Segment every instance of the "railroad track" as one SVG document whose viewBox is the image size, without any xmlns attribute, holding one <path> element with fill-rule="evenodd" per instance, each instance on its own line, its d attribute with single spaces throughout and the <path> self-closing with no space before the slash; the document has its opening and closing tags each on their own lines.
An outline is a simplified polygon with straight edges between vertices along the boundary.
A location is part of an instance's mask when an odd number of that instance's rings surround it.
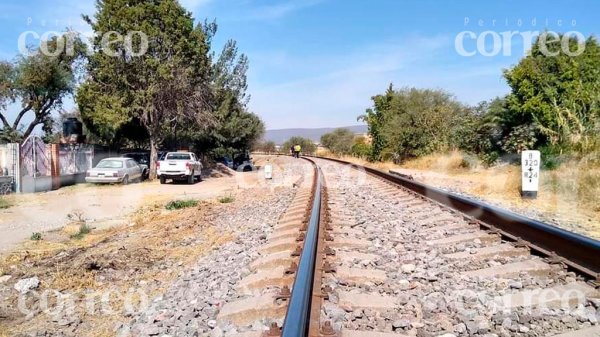
<svg viewBox="0 0 600 337">
<path fill-rule="evenodd" d="M 236 287 L 248 297 L 224 305 L 217 320 L 235 326 L 224 335 L 245 337 L 272 336 L 342 336 L 346 337 L 443 336 L 540 336 L 583 337 L 600 336 L 600 294 L 598 290 L 599 242 L 560 230 L 544 224 L 442 192 L 400 177 L 342 162 L 315 158 L 306 158 L 314 164 L 312 177 L 299 186 L 292 204 L 281 218 L 261 250 L 261 257 L 249 267 L 254 272 L 241 280 Z M 268 331 L 260 331 L 265 324 L 271 327 Z"/>
</svg>

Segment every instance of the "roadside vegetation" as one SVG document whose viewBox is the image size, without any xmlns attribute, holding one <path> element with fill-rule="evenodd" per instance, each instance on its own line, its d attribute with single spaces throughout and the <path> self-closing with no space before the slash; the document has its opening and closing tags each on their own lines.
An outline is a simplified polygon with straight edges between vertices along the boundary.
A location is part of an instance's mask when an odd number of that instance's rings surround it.
<svg viewBox="0 0 600 337">
<path fill-rule="evenodd" d="M 5 198 L 1 196 L 0 197 L 0 209 L 6 209 L 12 206 L 12 203 Z"/>
<path fill-rule="evenodd" d="M 233 196 L 229 195 L 228 196 L 224 196 L 219 198 L 218 201 L 223 204 L 227 203 L 231 203 L 235 201 L 235 198 Z"/>
<path fill-rule="evenodd" d="M 124 310 L 117 310 L 109 315 L 91 314 L 86 309 L 86 298 L 100 299 L 104 294 L 127 294 L 133 286 L 151 298 L 163 293 L 165 288 L 185 269 L 197 262 L 199 258 L 234 238 L 229 232 L 215 226 L 212 221 L 221 211 L 218 204 L 203 202 L 201 208 L 187 208 L 165 213 L 162 204 L 144 206 L 131 216 L 129 225 L 100 230 L 93 230 L 79 239 L 72 239 L 70 235 L 81 228 L 73 222 L 61 230 L 45 233 L 43 240 L 24 242 L 20 248 L 0 255 L 0 275 L 11 274 L 12 280 L 35 276 L 41 281 L 36 291 L 42 293 L 47 290 L 59 289 L 62 293 L 74 295 L 75 312 L 66 318 L 73 320 L 81 318 L 84 324 L 75 324 L 69 328 L 78 336 L 102 336 L 115 335 L 115 326 L 131 321 L 131 316 Z M 19 294 L 13 291 L 4 298 L 5 309 L 0 325 L 0 331 L 8 336 L 31 334 L 43 327 L 51 334 L 58 334 L 65 328 L 57 324 L 53 315 L 41 313 L 25 320 L 22 313 L 18 311 Z M 123 308 L 122 296 L 110 296 L 109 304 L 115 308 Z"/>
<path fill-rule="evenodd" d="M 168 210 L 175 210 L 192 207 L 196 207 L 199 203 L 198 200 L 190 199 L 186 200 L 176 200 L 168 202 L 165 207 Z"/>
<path fill-rule="evenodd" d="M 286 154 L 290 154 L 290 148 L 298 143 L 301 147 L 303 154 L 311 155 L 316 153 L 317 147 L 312 140 L 298 136 L 294 136 L 289 139 L 282 145 L 281 152 Z"/>
<path fill-rule="evenodd" d="M 442 153 L 457 149 L 477 156 L 482 163 L 489 166 L 501 162 L 511 163 L 519 158 L 521 150 L 538 149 L 542 152 L 545 169 L 553 169 L 572 159 L 597 162 L 600 146 L 600 44 L 592 37 L 585 41 L 569 40 L 574 50 L 579 43 L 586 44 L 582 54 L 574 57 L 564 54 L 559 45 L 552 44 L 546 47 L 557 56 L 547 56 L 543 54 L 540 39 L 535 42 L 530 53 L 512 68 L 504 70 L 504 77 L 511 89 L 511 93 L 474 106 L 468 106 L 456 100 L 452 94 L 438 89 L 403 88 L 396 90 L 391 85 L 385 93 L 372 97 L 374 106 L 359 118 L 368 124 L 372 143 L 368 159 L 372 161 L 392 161 L 399 163 L 435 153 Z"/>
<path fill-rule="evenodd" d="M 570 39 L 571 50 L 577 49 L 577 44 L 584 44 L 584 52 L 578 56 L 567 56 L 557 43 L 546 46 L 555 56 L 544 56 L 540 39 L 536 40 L 530 53 L 517 64 L 503 73 L 511 91 L 508 95 L 470 106 L 459 101 L 450 93 L 440 89 L 402 88 L 397 89 L 390 85 L 385 93 L 372 97 L 373 106 L 358 118 L 367 123 L 369 128 L 368 138 L 352 135 L 349 130 L 339 129 L 323 136 L 320 141 L 330 155 L 343 156 L 378 167 L 394 168 L 434 172 L 469 184 L 455 184 L 459 190 L 492 200 L 508 201 L 548 212 L 560 218 L 564 216 L 581 224 L 590 222 L 600 224 L 600 116 L 600 46 L 595 38 L 591 37 L 585 41 Z M 539 150 L 542 154 L 542 173 L 539 200 L 524 202 L 519 200 L 520 182 L 520 153 L 524 150 Z M 450 182 L 439 180 L 440 175 L 429 174 L 429 179 L 441 186 Z"/>
<path fill-rule="evenodd" d="M 81 223 L 79 226 L 79 227 L 78 231 L 70 236 L 71 239 L 80 240 L 84 238 L 85 236 L 91 232 L 91 228 L 85 223 Z"/>
<path fill-rule="evenodd" d="M 277 153 L 276 143 L 272 141 L 262 141 L 256 143 L 253 149 L 253 151 L 260 152 L 268 154 Z"/>
</svg>

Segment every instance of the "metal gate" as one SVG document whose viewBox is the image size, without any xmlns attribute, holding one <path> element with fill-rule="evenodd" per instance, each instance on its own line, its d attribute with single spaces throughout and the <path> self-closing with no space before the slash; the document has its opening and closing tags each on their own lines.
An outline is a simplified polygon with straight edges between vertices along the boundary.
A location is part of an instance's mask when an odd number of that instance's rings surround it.
<svg viewBox="0 0 600 337">
<path fill-rule="evenodd" d="M 50 190 L 52 185 L 52 180 L 50 167 L 50 153 L 49 146 L 47 146 L 39 136 L 32 135 L 23 142 L 20 149 L 21 161 L 21 175 L 22 179 L 21 184 L 21 192 L 32 192 Z"/>
</svg>

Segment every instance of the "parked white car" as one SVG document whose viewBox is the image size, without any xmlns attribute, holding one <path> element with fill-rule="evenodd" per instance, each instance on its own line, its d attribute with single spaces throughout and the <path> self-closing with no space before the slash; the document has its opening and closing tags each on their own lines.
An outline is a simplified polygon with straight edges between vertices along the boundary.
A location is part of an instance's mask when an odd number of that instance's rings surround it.
<svg viewBox="0 0 600 337">
<path fill-rule="evenodd" d="M 143 170 L 132 158 L 114 157 L 116 158 L 107 158 L 100 161 L 94 168 L 87 171 L 85 180 L 89 183 L 121 183 L 125 185 L 132 181 L 141 181 Z"/>
<path fill-rule="evenodd" d="M 165 155 L 163 160 L 157 162 L 157 175 L 159 178 L 161 184 L 165 184 L 167 179 L 187 181 L 188 184 L 193 184 L 196 179 L 201 180 L 201 176 L 202 164 L 196 157 L 194 153 L 186 152 L 170 152 Z"/>
</svg>

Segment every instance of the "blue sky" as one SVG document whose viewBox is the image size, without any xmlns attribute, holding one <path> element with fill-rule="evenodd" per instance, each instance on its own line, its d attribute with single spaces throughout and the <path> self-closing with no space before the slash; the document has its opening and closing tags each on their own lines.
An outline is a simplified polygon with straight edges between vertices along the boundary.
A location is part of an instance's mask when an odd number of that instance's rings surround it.
<svg viewBox="0 0 600 337">
<path fill-rule="evenodd" d="M 455 47 L 456 36 L 463 31 L 471 31 L 478 37 L 485 31 L 501 32 L 516 31 L 521 32 L 551 30 L 560 32 L 577 31 L 586 36 L 600 33 L 600 3 L 593 1 L 449 1 L 413 0 L 409 1 L 375 0 L 282 0 L 278 1 L 254 0 L 181 0 L 197 20 L 216 19 L 219 24 L 216 47 L 231 37 L 237 41 L 241 51 L 247 54 L 250 60 L 249 82 L 250 108 L 265 120 L 268 128 L 343 126 L 357 124 L 356 117 L 371 105 L 370 97 L 381 92 L 392 82 L 397 87 L 408 86 L 442 88 L 452 93 L 463 102 L 471 104 L 508 93 L 508 88 L 502 78 L 502 70 L 516 63 L 523 55 L 523 42 L 518 36 L 513 38 L 509 55 L 484 56 L 479 52 L 469 57 L 459 55 Z M 24 31 L 44 32 L 54 30 L 60 31 L 69 26 L 83 32 L 90 30 L 80 19 L 80 13 L 94 14 L 94 0 L 31 0 L 5 1 L 0 4 L 0 59 L 13 59 L 18 53 L 17 40 Z M 467 39 L 464 45 L 467 51 L 476 51 L 475 41 Z M 489 34 L 483 43 L 488 52 L 494 48 Z M 67 100 L 65 107 L 72 106 L 72 101 Z"/>
</svg>

